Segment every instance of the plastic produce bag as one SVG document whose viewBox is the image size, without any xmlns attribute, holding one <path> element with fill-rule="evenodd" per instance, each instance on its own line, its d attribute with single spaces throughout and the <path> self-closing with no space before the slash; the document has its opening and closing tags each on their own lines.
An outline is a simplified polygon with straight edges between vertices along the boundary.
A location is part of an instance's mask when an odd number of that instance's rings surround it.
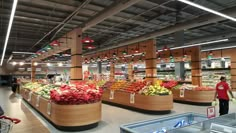
<svg viewBox="0 0 236 133">
<path fill-rule="evenodd" d="M 212 106 L 216 106 L 218 103 L 218 101 L 214 101 L 211 103 Z"/>
</svg>

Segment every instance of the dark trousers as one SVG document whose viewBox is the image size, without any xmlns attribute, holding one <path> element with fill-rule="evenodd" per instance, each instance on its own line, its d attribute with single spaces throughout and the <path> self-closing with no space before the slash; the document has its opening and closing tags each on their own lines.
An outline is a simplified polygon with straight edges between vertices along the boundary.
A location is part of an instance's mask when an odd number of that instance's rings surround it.
<svg viewBox="0 0 236 133">
<path fill-rule="evenodd" d="M 219 99 L 219 111 L 220 115 L 223 115 L 228 114 L 229 108 L 229 100 Z"/>
</svg>

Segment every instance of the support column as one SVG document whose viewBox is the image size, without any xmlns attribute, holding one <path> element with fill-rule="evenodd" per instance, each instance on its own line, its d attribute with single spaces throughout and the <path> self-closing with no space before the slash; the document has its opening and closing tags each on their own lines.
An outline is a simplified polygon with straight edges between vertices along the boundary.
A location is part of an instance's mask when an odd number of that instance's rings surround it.
<svg viewBox="0 0 236 133">
<path fill-rule="evenodd" d="M 196 46 L 198 47 L 193 47 L 191 51 L 191 68 L 192 80 L 192 84 L 195 85 L 201 86 L 202 84 L 202 79 L 201 64 L 201 51 L 200 46 Z"/>
<path fill-rule="evenodd" d="M 235 59 L 236 55 L 236 52 L 233 52 L 233 49 L 231 53 L 231 59 L 230 57 L 231 61 L 231 71 L 230 69 L 231 77 L 231 88 L 232 90 L 236 90 L 236 57 Z"/>
<path fill-rule="evenodd" d="M 75 29 L 71 35 L 72 40 L 71 41 L 71 60 L 70 77 L 70 81 L 81 81 L 83 79 L 82 68 L 82 41 L 81 43 L 82 36 L 82 32 L 81 28 L 76 28 L 78 29 Z"/>
<path fill-rule="evenodd" d="M 114 80 L 115 78 L 115 64 L 114 63 L 110 63 L 110 80 Z"/>
<path fill-rule="evenodd" d="M 36 68 L 33 61 L 31 63 L 31 82 L 35 82 L 36 70 Z"/>
<path fill-rule="evenodd" d="M 128 79 L 131 81 L 133 81 L 134 77 L 133 70 L 133 64 L 128 64 Z"/>
<path fill-rule="evenodd" d="M 97 62 L 97 72 L 98 74 L 102 74 L 102 62 Z"/>
<path fill-rule="evenodd" d="M 157 65 L 156 58 L 156 40 L 152 39 L 154 40 L 150 40 L 145 43 L 147 43 L 146 47 L 147 45 L 146 50 L 147 50 L 145 55 L 145 59 L 146 69 L 145 67 L 146 76 L 145 80 L 149 82 L 152 82 L 153 85 L 156 81 L 157 77 L 157 72 L 156 63 Z"/>
</svg>

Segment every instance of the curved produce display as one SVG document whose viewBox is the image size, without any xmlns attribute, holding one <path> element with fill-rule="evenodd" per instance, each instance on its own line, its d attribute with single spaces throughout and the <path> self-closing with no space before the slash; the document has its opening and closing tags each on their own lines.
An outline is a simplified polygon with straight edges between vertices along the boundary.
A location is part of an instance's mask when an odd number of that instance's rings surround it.
<svg viewBox="0 0 236 133">
<path fill-rule="evenodd" d="M 170 112 L 173 108 L 173 96 L 171 92 L 165 88 L 157 85 L 150 85 L 146 86 L 145 80 L 144 82 L 131 82 L 133 83 L 122 81 L 114 82 L 112 83 L 108 81 L 105 85 L 104 88 L 106 88 L 104 92 L 103 91 L 102 101 L 106 103 L 111 103 L 109 104 L 117 105 L 122 107 L 129 108 L 133 109 L 137 111 L 148 112 Z"/>
<path fill-rule="evenodd" d="M 174 101 L 186 103 L 197 104 L 206 105 L 210 105 L 213 100 L 214 100 L 215 90 L 214 88 L 206 87 L 199 87 L 191 85 L 180 85 L 176 86 L 171 89 L 173 94 Z"/>
<path fill-rule="evenodd" d="M 60 130 L 67 131 L 80 131 L 90 129 L 96 127 L 101 119 L 101 99 L 96 100 L 95 96 L 91 98 L 94 102 L 84 104 L 76 104 L 65 102 L 62 103 L 69 103 L 67 104 L 61 104 L 63 100 L 60 100 L 60 104 L 57 103 L 57 102 L 47 98 L 27 88 L 21 88 L 21 92 L 20 92 L 24 100 L 29 104 L 38 112 L 44 117 L 53 125 L 58 129 Z M 80 100 L 81 103 L 85 102 Z M 88 98 L 87 101 L 89 101 Z"/>
</svg>

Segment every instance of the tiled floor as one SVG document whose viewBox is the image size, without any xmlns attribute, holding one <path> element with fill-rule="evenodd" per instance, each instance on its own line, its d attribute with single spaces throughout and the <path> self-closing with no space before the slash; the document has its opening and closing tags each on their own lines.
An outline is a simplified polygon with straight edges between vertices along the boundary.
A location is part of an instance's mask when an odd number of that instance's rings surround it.
<svg viewBox="0 0 236 133">
<path fill-rule="evenodd" d="M 119 133 L 119 126 L 122 124 L 139 121 L 157 118 L 163 117 L 171 115 L 189 112 L 194 112 L 204 114 L 206 114 L 206 106 L 197 106 L 175 103 L 174 104 L 174 108 L 172 112 L 170 114 L 166 115 L 162 115 L 144 114 L 138 112 L 132 111 L 117 107 L 104 104 L 102 106 L 102 121 L 100 122 L 98 127 L 93 129 L 81 132 L 82 133 Z M 66 133 L 64 132 L 58 131 L 36 112 L 24 102 L 21 100 L 19 96 L 16 97 L 12 95 L 11 94 L 10 90 L 6 88 L 0 88 L 0 104 L 5 111 L 7 115 L 14 117 L 19 118 L 22 120 L 22 124 L 16 125 L 13 129 L 13 133 L 33 133 L 31 132 L 38 133 L 36 132 L 43 133 L 51 132 L 54 133 Z M 236 106 L 231 104 L 230 107 L 230 112 L 235 112 L 236 110 Z"/>
</svg>

